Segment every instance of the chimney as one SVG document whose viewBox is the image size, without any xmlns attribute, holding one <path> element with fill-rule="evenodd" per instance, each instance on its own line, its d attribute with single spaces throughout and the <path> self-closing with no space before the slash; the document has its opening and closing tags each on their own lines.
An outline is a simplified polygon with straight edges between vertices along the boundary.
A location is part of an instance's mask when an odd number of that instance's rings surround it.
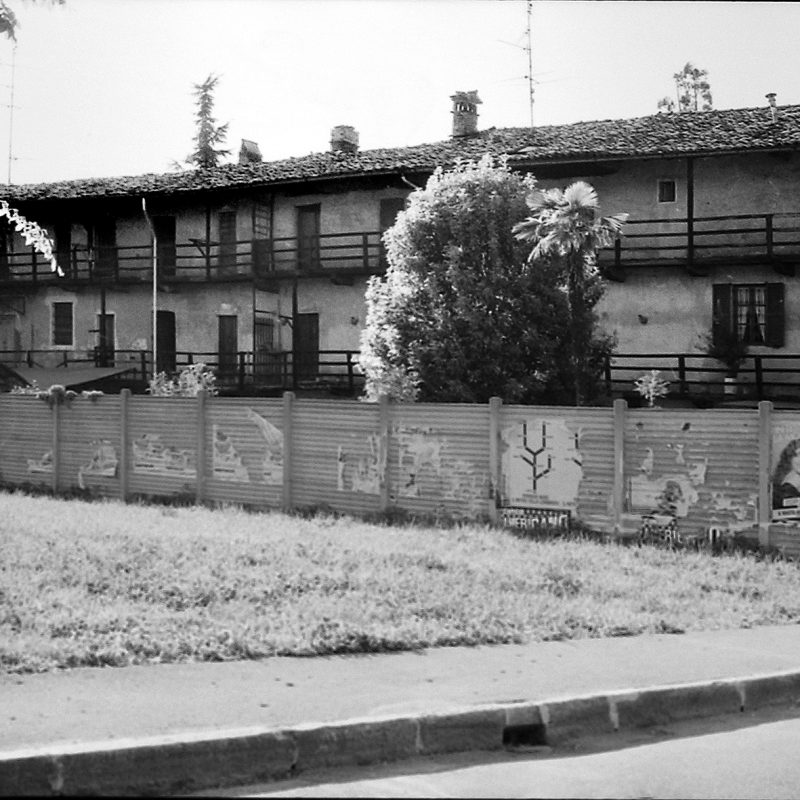
<svg viewBox="0 0 800 800">
<path fill-rule="evenodd" d="M 262 157 L 258 144 L 255 142 L 250 140 L 242 139 L 238 159 L 238 163 L 241 165 L 257 163 L 261 163 Z"/>
<path fill-rule="evenodd" d="M 359 136 L 357 131 L 352 126 L 346 125 L 339 125 L 332 128 L 331 132 L 330 145 L 331 152 L 340 151 L 344 153 L 354 154 L 358 152 L 359 142 Z"/>
<path fill-rule="evenodd" d="M 478 97 L 477 90 L 466 92 L 458 91 L 450 97 L 453 102 L 452 112 L 453 116 L 452 137 L 461 137 L 473 135 L 478 132 L 478 119 L 477 104 L 483 103 Z"/>
<path fill-rule="evenodd" d="M 766 93 L 766 97 L 768 101 L 770 108 L 772 120 L 773 123 L 777 122 L 778 116 L 777 110 L 776 93 Z"/>
</svg>

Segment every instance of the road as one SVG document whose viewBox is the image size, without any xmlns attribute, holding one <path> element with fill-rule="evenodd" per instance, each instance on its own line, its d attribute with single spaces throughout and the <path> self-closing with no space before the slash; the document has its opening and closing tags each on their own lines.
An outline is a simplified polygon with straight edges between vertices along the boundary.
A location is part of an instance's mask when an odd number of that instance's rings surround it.
<svg viewBox="0 0 800 800">
<path fill-rule="evenodd" d="M 688 723 L 585 742 L 569 750 L 532 749 L 514 752 L 470 753 L 408 761 L 395 764 L 321 771 L 307 774 L 295 780 L 227 790 L 215 790 L 214 796 L 241 797 L 385 797 L 389 798 L 436 797 L 655 798 L 765 798 L 794 800 L 800 796 L 800 761 L 797 757 L 800 727 L 800 708 L 793 712 L 775 711 Z"/>
</svg>

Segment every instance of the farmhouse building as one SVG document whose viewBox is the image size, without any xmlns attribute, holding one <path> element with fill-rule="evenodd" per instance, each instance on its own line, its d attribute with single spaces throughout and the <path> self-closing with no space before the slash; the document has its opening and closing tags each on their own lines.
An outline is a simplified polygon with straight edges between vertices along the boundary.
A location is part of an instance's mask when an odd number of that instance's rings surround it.
<svg viewBox="0 0 800 800">
<path fill-rule="evenodd" d="M 459 92 L 452 96 L 453 133 L 441 142 L 396 148 L 361 150 L 357 131 L 345 125 L 334 127 L 327 151 L 264 163 L 258 145 L 244 139 L 237 163 L 182 172 L 1 187 L 0 196 L 51 232 L 64 276 L 53 275 L 45 261 L 9 229 L 0 238 L 0 363 L 15 370 L 55 368 L 77 360 L 110 373 L 126 369 L 139 378 L 201 360 L 215 367 L 222 385 L 238 391 L 269 391 L 300 386 L 340 386 L 358 391 L 357 349 L 365 315 L 364 292 L 367 279 L 386 270 L 381 233 L 391 226 L 409 194 L 437 168 L 486 154 L 507 155 L 512 168 L 534 173 L 543 188 L 585 179 L 597 189 L 604 213 L 629 213 L 624 239 L 599 257 L 610 286 L 598 309 L 604 328 L 617 335 L 618 356 L 608 374 L 622 385 L 647 364 L 670 369 L 682 387 L 692 385 L 692 364 L 706 365 L 699 339 L 715 325 L 751 345 L 745 377 L 765 396 L 772 377 L 792 384 L 791 357 L 800 352 L 800 293 L 795 276 L 800 245 L 800 106 L 776 106 L 773 95 L 763 107 L 522 128 L 479 129 L 476 92 Z"/>
</svg>

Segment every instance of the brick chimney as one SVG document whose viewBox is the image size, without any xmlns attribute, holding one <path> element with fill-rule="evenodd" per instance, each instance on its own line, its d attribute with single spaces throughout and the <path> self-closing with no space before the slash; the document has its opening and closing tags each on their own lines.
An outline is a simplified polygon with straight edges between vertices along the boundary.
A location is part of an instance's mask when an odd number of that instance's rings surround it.
<svg viewBox="0 0 800 800">
<path fill-rule="evenodd" d="M 339 125 L 332 128 L 331 132 L 330 145 L 331 152 L 340 151 L 346 153 L 354 154 L 358 152 L 359 142 L 359 136 L 357 131 L 352 126 L 346 125 Z"/>
<path fill-rule="evenodd" d="M 250 140 L 242 139 L 238 158 L 238 162 L 240 165 L 256 163 L 262 162 L 262 156 L 258 144 L 255 142 Z"/>
<path fill-rule="evenodd" d="M 478 117 L 477 104 L 482 103 L 477 94 L 477 90 L 466 92 L 458 91 L 450 97 L 453 102 L 452 112 L 453 116 L 452 137 L 460 137 L 473 135 L 478 132 Z"/>
</svg>

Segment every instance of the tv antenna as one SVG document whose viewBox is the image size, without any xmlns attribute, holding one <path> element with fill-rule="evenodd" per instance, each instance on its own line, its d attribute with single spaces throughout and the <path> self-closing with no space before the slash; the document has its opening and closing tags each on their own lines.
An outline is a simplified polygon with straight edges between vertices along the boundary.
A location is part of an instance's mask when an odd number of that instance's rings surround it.
<svg viewBox="0 0 800 800">
<path fill-rule="evenodd" d="M 534 100 L 534 85 L 532 55 L 532 0 L 527 0 L 527 15 L 526 44 L 525 49 L 527 53 L 528 61 L 528 72 L 527 76 L 529 88 L 530 128 L 534 128 L 534 116 L 533 112 Z"/>
<path fill-rule="evenodd" d="M 16 42 L 12 48 L 11 71 L 10 97 L 9 110 L 9 135 L 8 156 L 7 179 L 7 183 L 11 185 L 11 172 L 13 159 L 13 118 L 15 105 L 14 104 L 15 76 L 16 53 L 17 47 Z"/>
</svg>

